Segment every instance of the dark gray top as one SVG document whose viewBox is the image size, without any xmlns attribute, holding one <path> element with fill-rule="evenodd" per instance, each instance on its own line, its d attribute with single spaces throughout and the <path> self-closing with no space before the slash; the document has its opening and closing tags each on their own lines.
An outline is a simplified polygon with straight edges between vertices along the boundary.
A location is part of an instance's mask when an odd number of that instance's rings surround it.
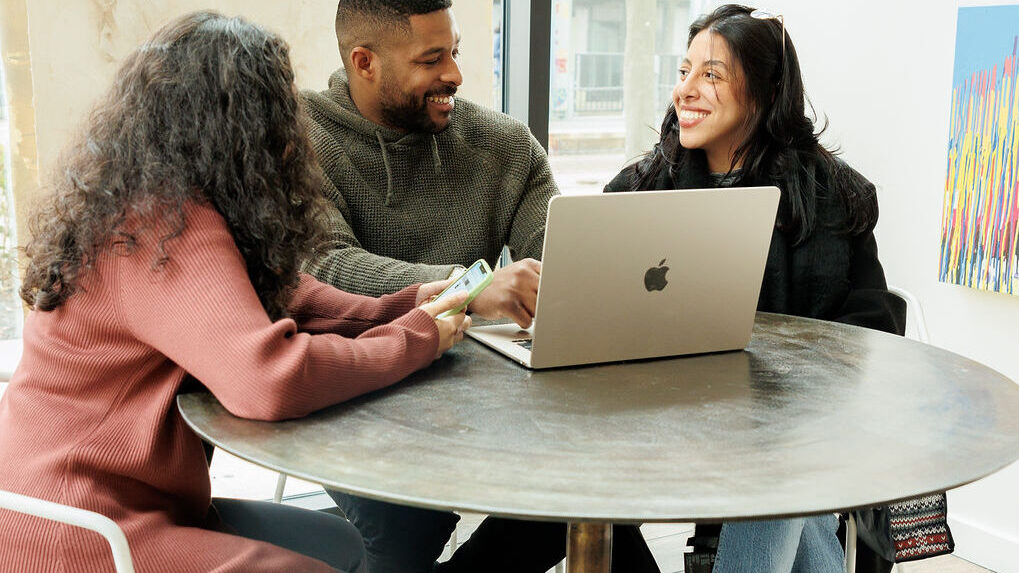
<svg viewBox="0 0 1019 573">
<path fill-rule="evenodd" d="M 233 418 L 208 394 L 183 395 L 178 401 L 186 421 L 214 444 L 261 465 L 348 492 L 409 505 L 542 519 L 636 522 L 729 519 L 811 514 L 881 503 L 952 488 L 990 474 L 1019 457 L 1019 387 L 999 373 L 959 355 L 884 333 L 830 322 L 760 313 L 747 351 L 535 372 L 527 370 L 468 340 L 431 366 L 397 386 L 294 421 L 273 424 Z"/>
</svg>

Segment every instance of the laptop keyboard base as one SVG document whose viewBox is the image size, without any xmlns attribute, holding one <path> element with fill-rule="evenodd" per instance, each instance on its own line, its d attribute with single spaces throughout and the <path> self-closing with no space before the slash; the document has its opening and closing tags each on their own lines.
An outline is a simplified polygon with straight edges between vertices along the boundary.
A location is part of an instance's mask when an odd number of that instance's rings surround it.
<svg viewBox="0 0 1019 573">
<path fill-rule="evenodd" d="M 518 345 L 522 347 L 527 350 L 532 350 L 532 345 L 533 339 L 528 338 L 526 339 L 516 339 L 511 342 Z"/>
</svg>

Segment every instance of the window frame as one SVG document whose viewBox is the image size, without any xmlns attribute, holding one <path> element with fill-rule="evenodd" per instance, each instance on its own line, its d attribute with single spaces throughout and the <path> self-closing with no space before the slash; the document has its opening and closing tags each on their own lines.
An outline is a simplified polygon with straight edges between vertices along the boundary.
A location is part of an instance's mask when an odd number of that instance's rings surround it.
<svg viewBox="0 0 1019 573">
<path fill-rule="evenodd" d="M 542 146 L 547 152 L 549 139 L 549 103 L 552 24 L 552 0 L 504 0 L 502 61 L 503 69 L 503 112 L 525 123 Z M 515 57 L 514 49 L 519 50 L 519 54 L 527 53 L 527 58 Z"/>
</svg>

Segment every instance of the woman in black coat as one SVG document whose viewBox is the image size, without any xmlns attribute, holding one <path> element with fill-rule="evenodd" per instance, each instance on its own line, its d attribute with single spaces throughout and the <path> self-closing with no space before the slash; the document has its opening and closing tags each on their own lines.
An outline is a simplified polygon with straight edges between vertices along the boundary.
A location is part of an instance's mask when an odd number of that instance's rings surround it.
<svg viewBox="0 0 1019 573">
<path fill-rule="evenodd" d="M 805 96 L 796 52 L 780 18 L 743 6 L 725 5 L 691 25 L 686 59 L 682 61 L 672 103 L 662 125 L 660 141 L 644 159 L 624 169 L 605 187 L 606 192 L 769 185 L 777 186 L 782 192 L 757 310 L 842 322 L 901 334 L 904 326 L 904 303 L 888 291 L 873 234 L 879 211 L 874 186 L 819 143 L 813 122 L 805 113 Z M 742 571 L 809 572 L 841 571 L 842 558 L 834 515 L 807 518 L 723 524 L 714 573 Z M 698 528 L 698 538 L 711 533 Z"/>
</svg>

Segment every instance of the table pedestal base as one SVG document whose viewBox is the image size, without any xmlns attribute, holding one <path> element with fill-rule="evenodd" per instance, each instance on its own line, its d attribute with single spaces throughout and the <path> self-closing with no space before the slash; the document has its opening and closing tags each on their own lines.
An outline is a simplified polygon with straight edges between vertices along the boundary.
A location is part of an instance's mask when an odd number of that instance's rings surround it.
<svg viewBox="0 0 1019 573">
<path fill-rule="evenodd" d="M 570 523 L 568 528 L 567 545 L 566 569 L 567 573 L 609 573 L 611 564 L 612 544 L 612 525 L 605 523 Z"/>
</svg>

